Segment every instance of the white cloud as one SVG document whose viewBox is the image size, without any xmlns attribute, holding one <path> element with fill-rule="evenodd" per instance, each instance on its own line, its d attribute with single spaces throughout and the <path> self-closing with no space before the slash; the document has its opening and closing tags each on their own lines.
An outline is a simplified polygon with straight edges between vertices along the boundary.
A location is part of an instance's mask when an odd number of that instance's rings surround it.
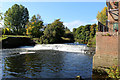
<svg viewBox="0 0 120 80">
<path fill-rule="evenodd" d="M 64 25 L 70 29 L 71 32 L 73 29 L 73 28 L 77 28 L 82 25 L 85 25 L 86 23 L 82 21 L 78 20 L 74 20 L 76 21 L 68 22 L 63 23 Z"/>
<path fill-rule="evenodd" d="M 77 28 L 82 25 L 92 24 L 96 23 L 97 25 L 97 19 L 94 19 L 87 22 L 81 21 L 80 20 L 76 20 L 71 22 L 67 22 L 63 23 L 64 25 L 70 29 L 71 32 L 73 29 L 73 28 Z"/>
<path fill-rule="evenodd" d="M 94 19 L 92 20 L 91 21 L 91 22 L 95 22 L 96 24 L 97 20 L 98 19 Z"/>
</svg>

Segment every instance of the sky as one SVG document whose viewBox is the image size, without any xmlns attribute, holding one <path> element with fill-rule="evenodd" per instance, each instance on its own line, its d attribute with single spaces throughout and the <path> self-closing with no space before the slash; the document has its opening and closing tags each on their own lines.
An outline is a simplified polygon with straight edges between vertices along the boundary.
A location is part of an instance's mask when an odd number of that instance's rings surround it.
<svg viewBox="0 0 120 80">
<path fill-rule="evenodd" d="M 12 7 L 12 5 L 16 4 L 20 4 L 24 6 L 28 9 L 30 18 L 35 14 L 35 15 L 39 14 L 44 22 L 44 24 L 52 23 L 55 19 L 60 19 L 63 23 L 66 26 L 72 31 L 73 28 L 76 28 L 82 25 L 91 24 L 97 23 L 96 17 L 99 10 L 100 12 L 106 5 L 106 3 L 104 2 L 2 2 L 2 6 L 0 6 L 2 10 L 1 10 L 4 14 L 8 9 L 8 8 Z"/>
</svg>

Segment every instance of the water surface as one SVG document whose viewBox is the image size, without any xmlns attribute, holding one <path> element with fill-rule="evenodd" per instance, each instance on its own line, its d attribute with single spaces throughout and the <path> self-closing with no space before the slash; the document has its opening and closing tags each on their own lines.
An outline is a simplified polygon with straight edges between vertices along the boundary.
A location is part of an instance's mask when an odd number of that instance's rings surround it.
<svg viewBox="0 0 120 80">
<path fill-rule="evenodd" d="M 25 50 L 19 49 L 4 49 L 2 52 L 3 57 L 0 57 L 1 60 L 2 58 L 2 63 L 0 61 L 0 65 L 2 64 L 3 68 L 2 71 L 2 77 L 5 78 L 74 78 L 79 75 L 83 77 L 84 78 L 91 78 L 92 74 L 92 59 L 93 55 L 90 55 L 81 53 L 71 52 L 67 52 L 51 50 L 31 50 L 31 51 L 36 53 L 32 54 L 20 54 L 18 53 Z M 29 51 L 30 53 L 30 50 Z"/>
</svg>

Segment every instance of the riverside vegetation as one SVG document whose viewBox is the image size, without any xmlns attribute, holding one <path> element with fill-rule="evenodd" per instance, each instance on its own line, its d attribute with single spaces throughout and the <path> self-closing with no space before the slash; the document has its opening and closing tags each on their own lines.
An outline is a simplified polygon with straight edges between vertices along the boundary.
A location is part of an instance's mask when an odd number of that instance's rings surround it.
<svg viewBox="0 0 120 80">
<path fill-rule="evenodd" d="M 7 36 L 13 35 L 15 37 L 16 35 L 27 36 L 28 36 L 36 42 L 36 43 L 41 44 L 46 44 L 63 43 L 68 43 L 79 42 L 79 43 L 91 45 L 93 40 L 94 38 L 95 40 L 96 29 L 97 25 L 95 24 L 90 25 L 92 24 L 90 24 L 76 28 L 73 29 L 73 32 L 70 31 L 67 27 L 68 26 L 63 25 L 63 22 L 58 19 L 57 19 L 53 22 L 49 24 L 44 24 L 43 20 L 42 20 L 40 15 L 39 14 L 35 15 L 34 14 L 30 20 L 29 19 L 29 12 L 27 8 L 25 6 L 21 5 L 15 4 L 4 13 L 4 27 L 2 29 L 2 34 L 5 35 L 9 35 Z M 3 36 L 2 36 L 4 40 L 7 37 Z"/>
</svg>

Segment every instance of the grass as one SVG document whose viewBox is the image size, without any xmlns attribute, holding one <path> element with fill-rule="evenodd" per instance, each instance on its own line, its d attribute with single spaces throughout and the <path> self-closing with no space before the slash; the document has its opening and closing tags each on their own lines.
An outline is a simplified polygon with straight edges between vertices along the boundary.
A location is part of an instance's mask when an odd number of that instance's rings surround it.
<svg viewBox="0 0 120 80">
<path fill-rule="evenodd" d="M 33 41 L 34 39 L 35 43 L 40 44 L 39 39 L 40 38 L 32 38 Z"/>
<path fill-rule="evenodd" d="M 70 41 L 70 38 L 60 37 L 64 40 L 66 40 Z"/>
<path fill-rule="evenodd" d="M 30 37 L 30 36 L 18 35 L 2 35 L 2 37 Z"/>
<path fill-rule="evenodd" d="M 0 36 L 0 41 L 1 41 L 8 38 L 9 37 L 26 37 L 30 38 L 30 36 L 18 35 L 4 35 Z"/>
</svg>

